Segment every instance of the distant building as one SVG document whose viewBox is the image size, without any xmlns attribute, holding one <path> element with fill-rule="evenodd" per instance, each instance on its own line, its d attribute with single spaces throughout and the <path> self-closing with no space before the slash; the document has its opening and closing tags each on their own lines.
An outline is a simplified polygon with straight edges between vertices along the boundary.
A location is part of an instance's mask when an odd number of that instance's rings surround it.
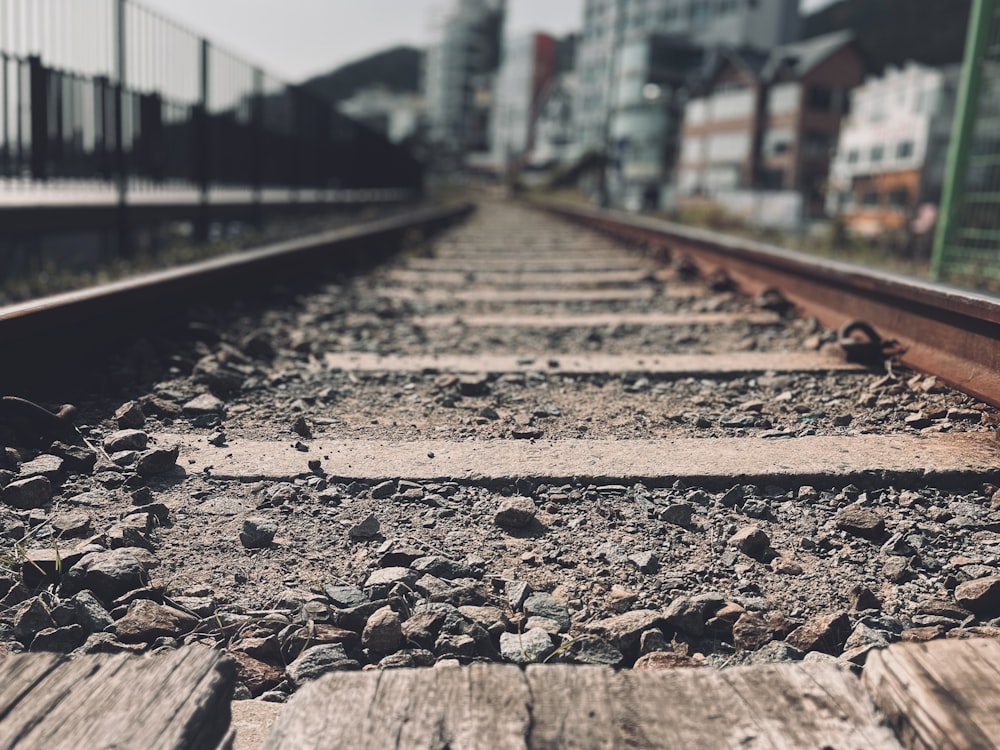
<svg viewBox="0 0 1000 750">
<path fill-rule="evenodd" d="M 483 145 L 483 124 L 476 114 L 477 83 L 481 84 L 483 76 L 496 70 L 505 8 L 505 0 L 452 0 L 449 5 L 438 11 L 432 23 L 433 38 L 426 55 L 424 74 L 424 90 L 430 140 L 443 150 L 459 157 Z"/>
<path fill-rule="evenodd" d="M 668 192 L 673 182 L 673 170 L 676 159 L 686 86 L 704 68 L 706 48 L 679 37 L 663 35 L 646 35 L 626 43 L 621 50 L 618 75 L 609 123 L 610 142 L 607 152 L 610 162 L 606 178 L 611 202 L 631 210 L 656 209 L 669 202 Z"/>
<path fill-rule="evenodd" d="M 583 149 L 604 149 L 619 65 L 618 52 L 631 43 L 654 34 L 669 34 L 696 43 L 769 48 L 798 39 L 798 0 L 585 0 L 583 26 L 576 53 L 577 97 L 575 107 L 577 137 Z"/>
<path fill-rule="evenodd" d="M 574 129 L 573 110 L 576 86 L 576 77 L 572 72 L 568 72 L 557 76 L 543 94 L 539 107 L 539 112 L 535 128 L 535 142 L 530 158 L 530 164 L 539 167 L 549 167 L 572 160 L 580 155 L 579 147 L 576 142 Z"/>
<path fill-rule="evenodd" d="M 957 65 L 934 69 L 913 62 L 901 68 L 888 68 L 882 77 L 872 78 L 851 93 L 851 114 L 844 121 L 832 166 L 827 204 L 829 211 L 843 216 L 849 228 L 860 234 L 875 234 L 883 231 L 903 229 L 916 215 L 920 206 L 940 202 L 961 68 Z"/>
<path fill-rule="evenodd" d="M 808 218 L 823 216 L 825 188 L 842 116 L 847 109 L 848 92 L 862 81 L 866 67 L 850 32 L 835 33 L 778 47 L 768 52 L 749 49 L 722 51 L 714 71 L 686 104 L 677 175 L 677 198 L 708 197 L 755 222 L 793 227 Z"/>
<path fill-rule="evenodd" d="M 424 110 L 423 97 L 410 93 L 397 93 L 381 87 L 373 87 L 356 92 L 351 98 L 342 101 L 337 105 L 339 111 L 383 134 L 393 143 L 399 143 L 415 135 L 419 129 Z"/>
<path fill-rule="evenodd" d="M 496 80 L 492 116 L 492 150 L 496 164 L 508 166 L 527 162 L 535 145 L 536 125 L 544 96 L 553 84 L 556 64 L 556 40 L 547 34 L 531 34 L 507 40 L 504 46 L 500 68 Z"/>
</svg>

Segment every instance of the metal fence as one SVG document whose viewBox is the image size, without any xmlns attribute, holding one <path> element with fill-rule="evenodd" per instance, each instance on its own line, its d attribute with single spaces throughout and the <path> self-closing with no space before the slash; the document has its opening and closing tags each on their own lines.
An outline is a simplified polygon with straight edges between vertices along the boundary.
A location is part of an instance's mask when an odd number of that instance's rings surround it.
<svg viewBox="0 0 1000 750">
<path fill-rule="evenodd" d="M 933 258 L 932 272 L 935 278 L 969 282 L 985 279 L 1000 280 L 1000 10 L 997 0 L 974 0 L 970 21 L 965 61 Z"/>
<path fill-rule="evenodd" d="M 133 0 L 0 0 L 0 198 L 34 205 L 58 192 L 59 200 L 87 201 L 104 197 L 122 204 L 136 202 L 151 193 L 181 201 L 185 195 L 206 204 L 227 190 L 226 199 L 251 203 L 328 197 L 337 191 L 379 188 L 419 189 L 423 177 L 419 163 L 379 134 L 337 113 L 334 107 L 301 88 L 281 82 L 258 67 L 222 49 Z"/>
</svg>

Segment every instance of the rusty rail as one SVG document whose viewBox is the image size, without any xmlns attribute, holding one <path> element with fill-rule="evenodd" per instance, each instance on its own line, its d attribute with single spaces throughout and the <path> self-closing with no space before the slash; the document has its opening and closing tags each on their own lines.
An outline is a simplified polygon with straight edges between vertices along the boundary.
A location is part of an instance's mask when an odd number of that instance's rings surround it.
<svg viewBox="0 0 1000 750">
<path fill-rule="evenodd" d="M 814 316 L 824 325 L 838 329 L 851 320 L 865 321 L 884 339 L 896 339 L 901 362 L 917 370 L 933 374 L 962 391 L 994 405 L 1000 405 L 1000 299 L 939 284 L 935 284 L 841 262 L 815 258 L 771 245 L 646 217 L 538 201 L 532 205 L 563 218 L 643 246 L 650 254 L 675 263 L 694 264 L 705 277 L 724 271 L 741 292 L 755 296 L 775 288 L 804 315 Z"/>
<path fill-rule="evenodd" d="M 433 233 L 466 216 L 475 209 L 471 202 L 452 206 L 423 208 L 386 218 L 303 237 L 103 285 L 65 293 L 0 308 L 0 347 L 5 365 L 0 370 L 0 393 L 38 393 L 46 381 L 65 381 L 65 371 L 83 372 L 82 362 L 101 365 L 106 353 L 130 345 L 153 326 L 171 322 L 186 308 L 207 301 L 250 298 L 278 282 L 317 278 L 376 264 L 397 251 L 412 233 Z"/>
</svg>

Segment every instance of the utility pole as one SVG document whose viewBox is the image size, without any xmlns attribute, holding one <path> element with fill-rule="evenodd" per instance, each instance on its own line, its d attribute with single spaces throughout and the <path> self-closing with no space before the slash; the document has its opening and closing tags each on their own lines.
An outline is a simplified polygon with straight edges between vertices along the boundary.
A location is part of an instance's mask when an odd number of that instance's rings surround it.
<svg viewBox="0 0 1000 750">
<path fill-rule="evenodd" d="M 604 153 L 599 174 L 598 199 L 600 207 L 605 208 L 609 207 L 611 202 L 608 173 L 611 154 L 611 132 L 613 116 L 615 109 L 615 96 L 617 79 L 618 63 L 622 39 L 624 35 L 624 15 L 626 0 L 614 0 L 614 9 L 611 33 L 612 39 L 608 69 L 608 77 L 607 98 L 603 131 L 603 147 Z"/>
</svg>

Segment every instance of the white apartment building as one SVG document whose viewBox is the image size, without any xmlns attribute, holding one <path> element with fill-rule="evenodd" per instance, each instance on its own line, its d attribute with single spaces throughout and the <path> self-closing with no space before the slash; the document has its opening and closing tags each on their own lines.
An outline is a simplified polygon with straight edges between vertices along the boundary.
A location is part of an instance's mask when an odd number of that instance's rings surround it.
<svg viewBox="0 0 1000 750">
<path fill-rule="evenodd" d="M 603 148 L 612 96 L 618 77 L 618 52 L 630 43 L 653 34 L 672 34 L 697 43 L 769 48 L 796 40 L 799 27 L 798 0 L 585 0 L 583 28 L 578 48 L 576 68 L 578 83 L 576 107 L 577 133 L 582 148 Z"/>
<path fill-rule="evenodd" d="M 449 4 L 435 8 L 431 21 L 431 41 L 426 54 L 423 85 L 430 140 L 440 146 L 457 154 L 464 154 L 475 136 L 472 114 L 475 103 L 475 81 L 495 65 L 500 32 L 503 26 L 505 0 L 452 0 Z"/>
<path fill-rule="evenodd" d="M 492 136 L 491 141 L 494 163 L 501 165 L 509 165 L 526 161 L 534 145 L 537 120 L 543 97 L 553 81 L 555 69 L 555 40 L 547 34 L 529 34 L 505 40 L 500 68 L 495 83 L 492 116 Z"/>
<path fill-rule="evenodd" d="M 829 212 L 841 214 L 851 229 L 863 235 L 904 228 L 920 204 L 940 202 L 961 69 L 959 65 L 933 68 L 911 62 L 900 68 L 888 68 L 881 77 L 871 78 L 851 92 L 851 109 L 842 126 L 831 170 L 827 207 Z"/>
</svg>

